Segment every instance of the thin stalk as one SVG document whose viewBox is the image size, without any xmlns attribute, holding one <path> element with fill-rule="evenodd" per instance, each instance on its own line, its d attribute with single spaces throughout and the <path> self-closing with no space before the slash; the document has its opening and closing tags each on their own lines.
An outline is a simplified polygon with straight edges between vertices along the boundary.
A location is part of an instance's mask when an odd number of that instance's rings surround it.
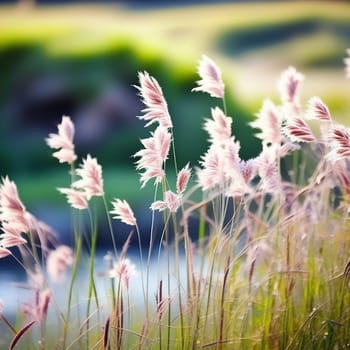
<svg viewBox="0 0 350 350">
<path fill-rule="evenodd" d="M 150 236 L 148 253 L 147 260 L 146 281 L 146 295 L 145 300 L 146 298 L 146 305 L 145 303 L 146 309 L 146 319 L 148 322 L 149 318 L 149 276 L 150 264 L 151 256 L 153 245 L 154 225 L 155 221 L 155 213 L 156 212 L 152 211 L 151 225 L 150 232 Z M 158 183 L 155 190 L 153 202 L 155 202 L 157 197 Z"/>
<path fill-rule="evenodd" d="M 157 297 L 156 302 L 157 302 L 158 320 L 158 325 L 159 343 L 159 350 L 163 349 L 162 348 L 162 325 L 161 321 L 162 319 L 162 315 L 163 309 L 162 311 L 163 303 L 163 294 L 162 287 L 163 285 L 162 280 L 160 280 L 159 285 Z"/>
<path fill-rule="evenodd" d="M 225 293 L 228 275 L 229 271 L 230 263 L 230 256 L 228 256 L 226 265 L 225 270 L 222 287 L 221 298 L 220 308 L 221 308 L 220 322 L 219 333 L 219 337 L 218 348 L 221 349 L 224 342 L 223 336 L 224 326 L 225 310 L 224 306 L 225 300 Z"/>
<path fill-rule="evenodd" d="M 140 258 L 140 264 L 141 276 L 142 290 L 145 306 L 148 301 L 146 297 L 145 285 L 144 278 L 144 261 L 142 247 L 141 236 L 139 228 L 137 224 L 136 225 L 136 229 L 138 241 Z"/>
<path fill-rule="evenodd" d="M 90 311 L 92 294 L 94 296 L 97 308 L 99 309 L 99 305 L 96 287 L 94 276 L 94 270 L 96 250 L 97 236 L 97 229 L 95 225 L 94 226 L 94 221 L 90 210 L 88 210 L 90 222 L 90 226 L 92 231 L 91 243 L 90 254 L 89 277 L 89 285 L 88 294 L 87 309 L 86 314 L 87 312 L 87 328 L 89 328 L 89 317 Z M 87 348 L 89 348 L 89 338 L 87 335 Z"/>
<path fill-rule="evenodd" d="M 0 314 L 0 318 L 5 324 L 14 335 L 18 334 L 17 333 L 16 329 L 12 325 L 4 315 Z"/>
<path fill-rule="evenodd" d="M 72 276 L 70 282 L 68 294 L 68 298 L 66 315 L 64 328 L 63 343 L 63 349 L 65 348 L 68 334 L 67 333 L 69 325 L 70 316 L 72 300 L 73 292 L 74 285 L 78 274 L 78 267 L 81 255 L 82 245 L 82 241 L 80 236 L 79 235 L 77 228 L 75 227 L 74 232 L 75 230 L 75 248 L 76 252 L 75 257 L 72 273 Z"/>
<path fill-rule="evenodd" d="M 179 302 L 180 320 L 180 329 L 182 350 L 184 347 L 184 327 L 183 310 L 182 303 L 180 279 L 180 273 L 179 266 L 180 262 L 179 245 L 179 240 L 177 232 L 177 231 L 176 217 L 174 213 L 172 216 L 175 239 L 175 273 L 178 284 L 178 298 Z"/>
<path fill-rule="evenodd" d="M 171 132 L 172 138 L 171 136 L 172 149 L 173 155 L 174 167 L 176 175 L 178 174 L 178 170 L 176 154 L 174 138 L 173 129 Z"/>
<path fill-rule="evenodd" d="M 104 194 L 102 197 L 106 214 L 108 223 L 108 225 L 111 237 L 113 247 L 115 256 L 117 257 L 118 254 L 114 234 L 111 218 L 109 214 L 109 212 L 107 202 Z"/>
<path fill-rule="evenodd" d="M 104 194 L 102 197 L 106 214 L 110 233 L 113 247 L 115 256 L 119 255 L 118 254 L 115 240 L 114 235 L 113 227 L 112 225 L 111 218 L 109 214 L 107 202 Z M 115 300 L 116 298 L 114 284 L 112 279 L 111 282 L 112 302 L 113 308 L 115 308 Z"/>
<path fill-rule="evenodd" d="M 227 115 L 227 106 L 225 96 L 222 98 L 223 106 L 223 107 L 225 115 Z"/>
<path fill-rule="evenodd" d="M 171 328 L 171 301 L 169 304 L 167 322 L 167 349 L 169 350 L 170 348 Z M 167 290 L 169 301 L 171 297 L 171 290 L 170 271 L 170 256 L 169 249 L 167 249 L 167 266 L 168 270 L 167 277 Z M 169 240 L 168 235 L 168 231 L 166 228 L 165 235 L 166 238 L 165 238 L 168 243 Z"/>
</svg>

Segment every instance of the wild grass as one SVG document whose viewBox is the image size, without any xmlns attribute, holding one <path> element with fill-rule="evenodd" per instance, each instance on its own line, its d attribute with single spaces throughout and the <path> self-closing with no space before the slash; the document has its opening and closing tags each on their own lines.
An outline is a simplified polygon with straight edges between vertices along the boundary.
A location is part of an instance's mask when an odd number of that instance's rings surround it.
<svg viewBox="0 0 350 350">
<path fill-rule="evenodd" d="M 146 107 L 139 118 L 152 128 L 149 137 L 141 140 L 143 148 L 134 155 L 141 178 L 141 187 L 152 187 L 153 193 L 149 200 L 151 224 L 147 232 L 141 231 L 138 220 L 127 201 L 117 198 L 110 203 L 106 196 L 101 165 L 89 154 L 78 165 L 74 147 L 74 125 L 70 117 L 63 117 L 56 134 L 50 134 L 46 141 L 55 151 L 54 156 L 62 163 L 68 163 L 67 180 L 69 187 L 58 189 L 66 195 L 71 208 L 73 248 L 61 245 L 48 227 L 27 211 L 18 194 L 16 185 L 7 177 L 3 178 L 0 189 L 0 215 L 2 227 L 0 253 L 2 258 L 11 259 L 23 268 L 28 278 L 28 283 L 19 286 L 33 299 L 19 301 L 15 322 L 8 315 L 7 304 L 0 303 L 0 321 L 4 330 L 1 340 L 11 349 L 338 349 L 349 348 L 350 327 L 349 248 L 349 178 L 350 130 L 336 123 L 326 105 L 318 98 L 311 99 L 306 107 L 300 103 L 299 88 L 304 76 L 291 67 L 280 76 L 280 105 L 265 101 L 253 125 L 263 145 L 261 153 L 255 158 L 244 160 L 239 157 L 240 146 L 235 136 L 234 118 L 228 117 L 225 102 L 225 90 L 220 70 L 212 60 L 203 56 L 199 66 L 200 79 L 196 89 L 217 98 L 219 106 L 211 109 L 211 117 L 204 120 L 204 128 L 208 134 L 209 149 L 193 167 L 176 163 L 176 136 L 163 92 L 157 81 L 146 73 L 139 73 L 139 94 Z M 122 246 L 117 245 L 112 218 L 132 227 L 131 233 Z M 104 234 L 110 241 L 110 248 L 102 262 L 96 253 L 98 236 Z M 136 236 L 139 243 L 138 263 L 131 261 L 128 252 L 131 235 Z M 100 232 L 97 214 L 106 218 L 110 232 Z M 307 118 L 314 119 L 319 129 L 312 131 Z M 175 168 L 176 180 L 167 174 L 170 168 Z M 154 224 L 159 216 L 163 219 L 160 229 Z M 147 236 L 148 242 L 146 248 L 140 243 Z M 65 297 L 59 299 L 57 290 Z M 195 141 L 189 138 L 188 147 Z M 105 211 L 96 211 L 101 205 Z"/>
</svg>

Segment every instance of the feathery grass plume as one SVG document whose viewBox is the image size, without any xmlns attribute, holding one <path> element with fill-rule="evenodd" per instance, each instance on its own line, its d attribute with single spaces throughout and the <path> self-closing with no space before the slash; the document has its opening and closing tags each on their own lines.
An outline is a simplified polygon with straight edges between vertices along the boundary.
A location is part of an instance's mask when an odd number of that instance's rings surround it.
<svg viewBox="0 0 350 350">
<path fill-rule="evenodd" d="M 110 211 L 111 214 L 116 216 L 113 216 L 113 219 L 117 219 L 124 223 L 128 225 L 135 226 L 137 225 L 136 219 L 132 210 L 130 206 L 126 200 L 114 199 L 112 202 L 113 210 Z"/>
<path fill-rule="evenodd" d="M 328 138 L 329 130 L 332 124 L 332 118 L 329 110 L 326 104 L 319 98 L 319 97 L 315 96 L 310 99 L 308 103 L 308 107 L 305 114 L 305 118 L 310 119 L 315 119 L 319 121 L 320 137 L 322 142 L 326 143 Z"/>
<path fill-rule="evenodd" d="M 228 140 L 231 138 L 231 132 L 232 118 L 226 116 L 222 110 L 218 107 L 216 107 L 211 109 L 212 119 L 206 119 L 203 129 L 208 132 L 209 136 L 210 143 L 217 143 L 219 144 Z"/>
<path fill-rule="evenodd" d="M 11 255 L 11 251 L 6 248 L 2 246 L 0 246 L 0 259 L 2 258 L 6 258 L 4 257 Z"/>
<path fill-rule="evenodd" d="M 240 168 L 240 172 L 242 175 L 247 185 L 257 174 L 257 160 L 256 158 L 252 158 L 245 161 L 246 160 L 241 160 L 239 164 Z"/>
<path fill-rule="evenodd" d="M 83 161 L 79 168 L 76 170 L 76 174 L 82 178 L 72 183 L 71 186 L 73 188 L 79 189 L 84 191 L 86 195 L 88 201 L 94 196 L 104 196 L 103 183 L 102 172 L 102 168 L 100 164 L 98 164 L 97 159 L 92 157 L 89 153 Z"/>
<path fill-rule="evenodd" d="M 57 282 L 62 281 L 68 267 L 73 265 L 74 261 L 74 256 L 73 252 L 71 248 L 65 245 L 59 245 L 55 250 L 51 250 L 48 255 L 46 263 L 46 267 L 48 274 L 52 281 Z"/>
<path fill-rule="evenodd" d="M 300 112 L 300 104 L 299 97 L 300 83 L 304 80 L 304 76 L 295 69 L 295 68 L 291 66 L 282 73 L 280 79 L 278 83 L 278 88 L 280 93 L 280 97 L 283 104 L 287 109 L 288 112 L 292 112 L 294 114 Z"/>
<path fill-rule="evenodd" d="M 181 205 L 183 196 L 182 196 L 187 187 L 191 175 L 191 171 L 189 168 L 188 162 L 185 167 L 180 170 L 177 176 L 176 185 L 176 193 L 169 190 L 164 193 L 164 199 L 156 201 L 152 203 L 150 208 L 154 211 L 156 210 L 163 211 L 168 208 L 170 212 L 175 213 Z"/>
<path fill-rule="evenodd" d="M 42 289 L 44 290 L 36 289 L 34 291 L 34 297 L 33 301 L 29 303 L 25 303 L 23 306 L 22 312 L 31 320 L 36 321 L 43 321 L 47 314 L 50 301 L 52 297 L 52 291 L 48 288 Z"/>
<path fill-rule="evenodd" d="M 350 49 L 347 49 L 347 53 L 349 57 L 347 57 L 344 59 L 346 74 L 347 78 L 350 78 Z"/>
<path fill-rule="evenodd" d="M 92 158 L 89 153 L 80 166 L 80 168 L 76 169 L 76 173 L 80 178 L 72 183 L 70 188 L 58 188 L 58 191 L 66 195 L 69 204 L 74 208 L 81 210 L 88 208 L 88 203 L 92 196 L 103 196 L 104 194 L 103 186 L 102 169 L 101 165 L 98 164 L 96 158 Z"/>
<path fill-rule="evenodd" d="M 159 200 L 152 203 L 151 208 L 153 210 L 163 211 L 168 208 L 170 212 L 174 213 L 177 211 L 181 204 L 182 199 L 182 195 L 180 194 L 175 193 L 171 191 L 166 191 L 164 194 L 164 200 L 162 201 Z"/>
<path fill-rule="evenodd" d="M 224 98 L 224 91 L 225 87 L 223 81 L 221 77 L 221 72 L 219 68 L 214 61 L 205 55 L 204 54 L 199 62 L 198 69 L 198 73 L 201 79 L 201 80 L 197 81 L 198 87 L 192 89 L 192 91 L 200 91 L 208 93 L 210 96 L 218 98 Z"/>
<path fill-rule="evenodd" d="M 326 154 L 325 158 L 333 163 L 341 159 L 350 157 L 350 133 L 349 129 L 342 125 L 337 124 L 333 124 L 329 130 L 328 141 L 328 145 L 330 149 L 329 153 Z"/>
<path fill-rule="evenodd" d="M 331 122 L 332 120 L 331 115 L 327 106 L 319 97 L 315 96 L 308 101 L 308 108 L 305 115 L 307 119 L 316 119 L 322 121 Z"/>
<path fill-rule="evenodd" d="M 278 166 L 278 151 L 277 147 L 272 146 L 268 147 L 264 147 L 257 159 L 258 174 L 261 178 L 260 185 L 262 191 L 269 193 L 279 193 L 281 189 L 281 179 Z"/>
<path fill-rule="evenodd" d="M 88 208 L 88 201 L 85 192 L 77 189 L 71 188 L 58 188 L 58 191 L 65 195 L 66 195 L 67 200 L 71 207 L 76 209 L 83 210 Z"/>
<path fill-rule="evenodd" d="M 55 149 L 60 149 L 52 154 L 57 158 L 60 163 L 66 163 L 71 164 L 75 161 L 77 157 L 75 153 L 73 141 L 74 135 L 74 125 L 70 117 L 64 115 L 60 124 L 58 124 L 58 134 L 53 133 L 49 134 L 49 137 L 45 139 L 49 147 Z"/>
<path fill-rule="evenodd" d="M 163 95 L 162 89 L 157 81 L 154 77 L 150 76 L 148 72 L 139 72 L 138 75 L 140 86 L 135 86 L 138 90 L 142 98 L 142 102 L 146 105 L 146 108 L 142 110 L 145 114 L 141 116 L 138 116 L 139 119 L 144 120 L 149 122 L 144 126 L 146 127 L 150 125 L 155 122 L 159 122 L 159 125 L 167 129 L 173 127 L 170 115 L 168 111 L 167 103 Z"/>
<path fill-rule="evenodd" d="M 249 184 L 250 179 L 246 181 L 248 175 L 254 177 L 256 173 L 256 169 L 252 166 L 254 162 L 253 160 L 247 165 L 240 158 L 239 153 L 240 147 L 240 143 L 232 138 L 225 145 L 222 151 L 222 155 L 223 159 L 222 164 L 223 164 L 226 182 L 226 190 L 225 195 L 231 197 L 235 197 L 250 193 L 251 191 Z M 246 171 L 246 179 L 244 176 L 242 171 Z M 246 165 L 248 167 L 245 169 Z"/>
<path fill-rule="evenodd" d="M 46 250 L 49 242 L 53 242 L 55 239 L 55 234 L 51 227 L 38 220 L 30 213 L 26 209 L 19 197 L 16 184 L 7 177 L 1 179 L 3 180 L 0 186 L 0 219 L 1 223 L 0 246 L 6 248 L 23 245 L 27 243 L 27 240 L 21 235 L 24 234 L 31 235 L 32 239 L 36 236 L 38 237 L 43 250 Z M 7 251 L 3 251 L 4 255 Z"/>
<path fill-rule="evenodd" d="M 132 263 L 131 263 L 129 259 L 125 258 L 120 258 L 118 262 L 114 262 L 113 264 L 113 268 L 109 271 L 109 277 L 111 278 L 115 278 L 121 280 L 127 290 L 129 289 L 129 281 L 131 277 L 133 277 L 137 276 L 137 271 L 136 266 Z"/>
<path fill-rule="evenodd" d="M 205 191 L 212 188 L 216 185 L 224 186 L 225 180 L 224 161 L 222 155 L 222 148 L 216 145 L 217 144 L 212 144 L 205 154 L 201 156 L 200 165 L 203 167 L 197 169 L 197 179 L 198 183 L 204 192 Z"/>
<path fill-rule="evenodd" d="M 343 158 L 344 159 L 340 159 L 334 164 L 332 164 L 332 173 L 334 173 L 337 177 L 340 183 L 340 187 L 343 193 L 348 194 L 346 195 L 350 194 L 350 179 L 349 164 L 348 160 Z M 333 186 L 329 186 L 331 187 L 335 187 L 337 183 L 334 183 Z"/>
<path fill-rule="evenodd" d="M 310 128 L 301 117 L 294 115 L 289 117 L 285 120 L 285 124 L 283 126 L 283 133 L 293 142 L 307 142 L 307 143 L 316 141 L 316 139 L 312 132 Z"/>
<path fill-rule="evenodd" d="M 19 236 L 23 233 L 29 232 L 28 218 L 28 214 L 25 207 L 19 197 L 16 184 L 12 180 L 11 182 L 7 176 L 2 179 L 0 187 L 0 220 L 2 223 L 2 229 L 5 233 L 7 232 L 10 234 Z"/>
<path fill-rule="evenodd" d="M 281 128 L 283 117 L 281 111 L 270 99 L 266 99 L 263 104 L 261 109 L 257 115 L 257 119 L 248 124 L 254 128 L 262 129 L 260 133 L 256 133 L 255 136 L 261 139 L 264 145 L 268 145 L 271 144 L 276 145 L 280 145 L 282 141 L 283 137 L 281 133 Z"/>
<path fill-rule="evenodd" d="M 258 170 L 257 162 L 257 158 L 253 158 L 246 161 L 240 160 L 237 164 L 236 162 L 232 163 L 231 171 L 228 171 L 226 176 L 229 180 L 228 187 L 225 192 L 225 195 L 229 197 L 239 197 L 248 194 L 252 193 L 253 188 L 250 183 L 257 174 Z"/>
<path fill-rule="evenodd" d="M 4 248 L 9 248 L 22 245 L 27 243 L 27 240 L 25 239 L 21 236 L 17 234 L 11 234 L 9 231 L 13 228 L 8 223 L 4 222 L 3 221 L 2 227 L 2 231 L 3 229 L 4 233 L 0 234 L 0 245 Z"/>
<path fill-rule="evenodd" d="M 182 194 L 186 190 L 189 180 L 191 176 L 191 170 L 189 167 L 189 163 L 187 163 L 185 167 L 180 170 L 177 176 L 176 186 L 177 192 L 178 194 Z"/>
<path fill-rule="evenodd" d="M 141 143 L 145 147 L 133 155 L 135 157 L 139 157 L 140 159 L 136 161 L 136 170 L 145 170 L 141 175 L 140 180 L 142 184 L 141 187 L 144 187 L 147 182 L 153 178 L 155 178 L 155 183 L 159 183 L 163 178 L 165 174 L 163 167 L 165 162 L 168 157 L 169 150 L 171 141 L 171 134 L 167 130 L 167 129 L 161 126 L 158 126 L 154 133 L 151 133 L 151 137 L 145 139 L 141 139 Z"/>
<path fill-rule="evenodd" d="M 239 142 L 233 139 L 231 129 L 232 119 L 224 114 L 220 108 L 216 107 L 215 109 L 212 109 L 212 119 L 207 119 L 204 125 L 204 129 L 208 132 L 211 145 L 205 154 L 201 156 L 200 164 L 203 168 L 197 170 L 197 176 L 199 185 L 202 187 L 202 190 L 207 190 L 217 185 L 221 186 L 225 186 L 227 178 L 227 172 L 231 172 L 233 163 L 238 164 L 239 162 L 239 152 L 240 146 Z"/>
</svg>

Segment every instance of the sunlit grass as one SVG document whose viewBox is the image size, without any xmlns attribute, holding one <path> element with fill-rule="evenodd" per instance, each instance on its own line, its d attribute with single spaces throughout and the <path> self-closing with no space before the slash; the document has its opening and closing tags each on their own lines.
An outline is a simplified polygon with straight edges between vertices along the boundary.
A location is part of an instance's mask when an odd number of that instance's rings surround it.
<svg viewBox="0 0 350 350">
<path fill-rule="evenodd" d="M 70 220 L 74 250 L 60 245 L 56 239 L 51 242 L 50 230 L 25 209 L 17 193 L 16 184 L 7 177 L 2 179 L 0 200 L 2 232 L 0 243 L 2 258 L 12 254 L 15 245 L 19 247 L 19 255 L 14 257 L 27 275 L 29 282 L 18 286 L 34 296 L 32 301 L 17 306 L 15 322 L 8 316 L 7 305 L 0 300 L 0 320 L 4 335 L 1 339 L 12 349 L 44 349 L 54 346 L 70 349 L 218 349 L 330 349 L 347 347 L 350 335 L 349 236 L 349 130 L 334 122 L 322 99 L 311 99 L 307 115 L 315 117 L 318 133 L 313 134 L 300 103 L 298 86 L 302 81 L 301 74 L 289 67 L 280 78 L 280 105 L 266 104 L 258 119 L 259 137 L 264 145 L 259 155 L 247 162 L 239 158 L 234 122 L 218 107 L 212 110 L 212 120 L 205 119 L 205 129 L 208 133 L 210 147 L 197 166 L 193 181 L 188 182 L 191 173 L 189 165 L 178 171 L 172 126 L 163 95 L 158 83 L 145 73 L 139 75 L 140 93 L 147 110 L 155 113 L 154 121 L 160 125 L 142 143 L 141 153 L 135 154 L 143 185 L 156 179 L 156 185 L 140 189 L 139 179 L 123 169 L 103 169 L 94 158 L 88 155 L 76 169 L 73 139 L 74 125 L 69 117 L 64 116 L 56 134 L 51 133 L 46 143 L 57 152 L 52 155 L 60 160 L 62 169 L 33 179 L 19 178 L 21 199 L 40 198 L 45 201 L 53 195 L 45 190 L 50 186 L 73 191 L 75 197 L 67 195 L 72 208 Z M 135 274 L 135 266 L 128 259 L 129 237 L 117 248 L 110 214 L 135 229 L 139 244 L 139 276 Z M 198 88 L 213 95 L 225 109 L 224 92 L 219 69 L 213 61 L 203 59 L 213 80 L 205 81 L 209 78 L 199 70 L 202 79 Z M 141 229 L 128 203 L 118 200 L 125 197 L 132 203 L 140 200 L 139 190 L 150 208 L 152 223 L 147 232 Z M 102 259 L 97 253 L 97 237 L 102 234 L 111 239 L 109 253 Z M 61 274 L 71 266 L 71 278 L 62 289 L 56 276 Z M 108 232 L 101 232 L 97 222 L 101 215 L 108 221 Z M 154 225 L 155 213 L 159 209 L 163 220 L 160 228 Z M 52 266 L 51 257 L 63 248 L 65 252 Z M 175 176 L 169 172 L 169 161 L 178 172 Z M 141 243 L 141 238 L 150 240 L 145 248 Z M 113 204 L 113 211 L 109 210 L 110 200 L 117 197 Z M 188 140 L 188 148 L 197 140 Z M 279 119 L 273 113 L 282 113 Z M 199 225 L 190 225 L 192 219 Z"/>
<path fill-rule="evenodd" d="M 20 249 L 17 258 L 29 279 L 23 290 L 34 297 L 24 308 L 19 300 L 15 321 L 8 316 L 7 305 L 0 304 L 1 341 L 12 349 L 30 349 L 58 347 L 65 349 L 285 349 L 340 349 L 348 347 L 350 338 L 349 237 L 349 148 L 350 130 L 336 124 L 346 113 L 346 85 L 323 87 L 321 99 L 315 108 L 310 102 L 314 73 L 305 76 L 311 82 L 305 95 L 299 97 L 300 74 L 292 69 L 285 71 L 289 78 L 273 97 L 278 108 L 260 113 L 263 148 L 248 164 L 239 157 L 235 116 L 231 127 L 230 106 L 226 104 L 217 66 L 208 64 L 206 71 L 218 86 L 214 102 L 221 108 L 212 109 L 212 120 L 205 119 L 209 150 L 192 165 L 192 179 L 187 188 L 180 190 L 175 173 L 184 165 L 177 164 L 176 133 L 186 129 L 186 120 L 181 121 L 181 128 L 163 126 L 158 114 L 168 112 L 158 85 L 150 78 L 140 91 L 144 103 L 155 115 L 159 139 L 151 132 L 148 139 L 142 139 L 145 152 L 136 156 L 141 173 L 149 167 L 158 171 L 142 182 L 159 180 L 156 185 L 148 184 L 141 189 L 138 174 L 130 175 L 134 168 L 103 168 L 103 177 L 96 159 L 90 159 L 90 172 L 72 161 L 53 172 L 39 171 L 35 178 L 24 175 L 17 177 L 18 192 L 27 209 L 23 206 L 9 178 L 2 178 L 0 201 L 2 229 L 0 240 L 1 254 L 12 255 L 14 238 Z M 114 13 L 108 13 L 100 32 L 90 29 L 95 23 L 90 12 L 95 9 L 94 16 L 104 14 L 104 8 L 92 7 L 84 12 L 82 21 L 75 24 L 72 12 L 46 32 L 45 48 L 53 56 L 75 55 L 81 57 L 115 48 L 113 41 L 119 35 L 121 46 L 127 36 L 136 47 L 135 51 L 149 59 L 167 42 L 174 44 L 167 54 L 173 57 L 184 33 L 194 40 L 208 21 L 203 17 L 193 22 L 194 9 L 162 10 L 143 13 L 121 11 L 120 29 L 113 29 Z M 57 201 L 60 205 L 66 201 L 56 188 L 68 188 L 84 198 L 66 219 L 72 230 L 74 261 L 65 255 L 58 260 L 58 270 L 71 266 L 71 279 L 57 284 L 49 268 L 49 257 L 58 247 L 58 241 L 47 242 L 47 233 L 28 211 L 39 202 Z M 139 238 L 139 276 L 134 276 L 128 257 L 128 238 L 117 248 L 109 208 L 112 198 L 126 198 L 132 206 L 141 203 L 151 218 L 150 228 L 141 227 L 125 205 L 117 214 L 123 222 L 133 226 L 129 232 Z M 35 33 L 54 19 L 53 13 L 63 15 L 67 9 L 38 8 L 25 26 L 45 15 L 45 22 L 38 22 L 24 35 L 14 29 L 11 40 L 39 40 Z M 180 47 L 187 53 L 174 62 L 187 61 L 186 68 L 196 50 L 204 50 L 219 32 L 214 31 L 192 48 L 189 40 Z M 69 118 L 70 124 L 60 128 L 57 134 L 66 141 L 58 147 L 72 152 L 74 127 Z M 326 10 L 337 20 L 344 20 L 348 15 L 338 10 L 346 8 L 338 4 L 333 7 L 324 4 L 317 9 L 317 15 L 324 15 Z M 315 4 L 293 4 L 279 21 L 293 19 L 301 5 L 310 17 Z M 243 12 L 235 25 L 253 25 L 247 19 L 250 10 L 266 8 L 239 5 L 231 8 Z M 219 7 L 226 14 L 213 19 L 220 30 L 232 28 L 226 6 Z M 97 237 L 111 240 L 104 261 L 96 252 Z M 199 141 L 188 134 L 185 145 L 180 145 L 183 155 Z M 275 18 L 287 4 L 272 6 L 265 19 Z M 328 83 L 336 81 L 341 70 L 324 70 Z M 182 28 L 173 31 L 171 23 L 174 14 L 183 17 Z M 342 46 L 336 41 L 329 57 L 320 49 L 316 55 L 327 60 Z M 311 37 L 304 37 L 301 42 L 291 42 L 293 48 L 311 45 Z M 203 126 L 202 116 L 194 115 L 190 122 L 198 121 L 198 129 Z M 206 86 L 206 77 L 202 77 L 201 91 L 213 94 Z M 159 153 L 157 148 L 168 136 L 170 141 Z M 100 217 L 107 222 L 107 229 L 99 230 Z M 128 29 L 127 22 L 132 17 L 136 24 L 133 29 Z M 64 293 L 63 301 L 55 294 L 57 286 Z M 300 52 L 297 59 L 307 62 L 311 59 Z M 311 113 L 317 119 L 312 123 L 303 117 Z M 202 7 L 203 14 L 212 13 L 213 7 Z M 258 14 L 251 14 L 250 20 L 262 20 Z M 69 30 L 60 32 L 59 26 L 65 27 L 69 22 Z M 155 12 L 161 20 L 151 22 Z M 92 34 L 92 41 L 79 37 Z M 176 63 L 175 76 L 183 63 Z M 13 12 L 19 21 L 23 13 Z M 77 184 L 76 179 L 84 180 L 84 186 Z M 149 241 L 145 248 L 141 243 L 141 239 Z M 154 223 L 158 218 L 162 222 L 160 227 Z M 140 36 L 139 28 L 148 28 Z M 142 296 L 132 294 L 137 288 Z M 23 236 L 28 242 L 17 242 Z M 331 109 L 329 115 L 323 102 Z M 270 53 L 276 54 L 277 46 Z"/>
</svg>

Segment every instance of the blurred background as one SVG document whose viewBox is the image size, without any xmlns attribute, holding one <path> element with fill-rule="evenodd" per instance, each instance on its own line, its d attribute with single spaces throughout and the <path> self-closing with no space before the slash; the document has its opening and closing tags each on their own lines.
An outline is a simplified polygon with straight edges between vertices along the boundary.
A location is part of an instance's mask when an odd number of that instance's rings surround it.
<svg viewBox="0 0 350 350">
<path fill-rule="evenodd" d="M 305 104 L 312 95 L 319 95 L 328 105 L 335 119 L 347 124 L 350 110 L 350 81 L 346 79 L 343 60 L 350 45 L 350 3 L 343 1 L 292 2 L 234 1 L 92 1 L 46 1 L 22 0 L 18 1 L 0 1 L 0 176 L 9 175 L 17 184 L 20 195 L 28 210 L 63 234 L 68 231 L 70 217 L 65 198 L 57 192 L 56 187 L 69 186 L 69 167 L 58 163 L 43 140 L 51 132 L 55 132 L 63 114 L 71 116 L 76 126 L 76 145 L 79 155 L 85 157 L 87 153 L 97 157 L 103 168 L 107 200 L 117 197 L 127 199 L 141 218 L 146 222 L 153 189 L 152 183 L 141 191 L 131 155 L 140 149 L 140 138 L 147 137 L 149 132 L 136 117 L 143 107 L 133 85 L 138 84 L 136 72 L 146 70 L 158 80 L 163 89 L 174 124 L 175 141 L 179 167 L 184 166 L 189 160 L 194 167 L 207 148 L 206 135 L 202 128 L 204 118 L 210 117 L 210 108 L 222 103 L 202 93 L 191 93 L 197 78 L 197 63 L 203 53 L 214 59 L 221 68 L 226 85 L 228 114 L 233 117 L 233 132 L 241 142 L 243 159 L 259 154 L 260 144 L 247 124 L 259 110 L 265 97 L 270 97 L 278 104 L 277 83 L 280 73 L 290 65 L 294 66 L 307 77 L 302 89 L 302 100 Z M 130 229 L 121 226 L 120 230 L 128 234 Z"/>
</svg>

